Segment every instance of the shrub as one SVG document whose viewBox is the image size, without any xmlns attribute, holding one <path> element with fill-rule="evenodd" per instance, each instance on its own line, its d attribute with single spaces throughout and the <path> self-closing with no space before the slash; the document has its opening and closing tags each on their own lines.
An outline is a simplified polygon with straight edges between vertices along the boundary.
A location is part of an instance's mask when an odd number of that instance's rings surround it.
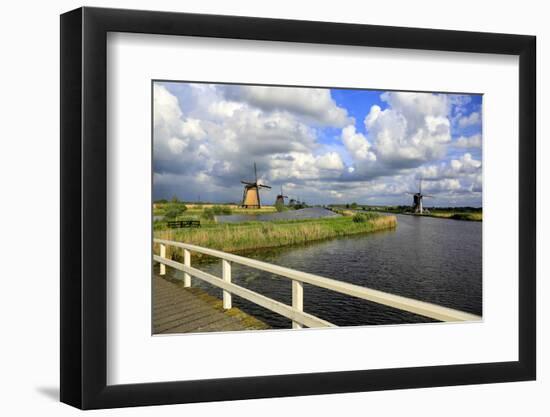
<svg viewBox="0 0 550 417">
<path fill-rule="evenodd" d="M 175 209 L 169 209 L 165 211 L 164 217 L 170 219 L 174 219 L 180 215 L 181 214 L 179 210 Z"/>
<path fill-rule="evenodd" d="M 369 212 L 365 212 L 367 213 L 361 213 L 355 214 L 352 218 L 353 222 L 358 223 L 362 223 L 366 222 L 370 220 L 373 220 L 381 216 L 380 215 L 379 213 Z"/>
<path fill-rule="evenodd" d="M 355 214 L 352 218 L 353 222 L 358 223 L 363 223 L 367 221 L 368 220 L 366 216 L 363 214 Z"/>
<path fill-rule="evenodd" d="M 232 214 L 232 211 L 230 207 L 226 206 L 213 206 L 211 209 L 213 215 L 228 215 Z M 209 209 L 205 209 L 205 211 L 207 210 Z"/>
<path fill-rule="evenodd" d="M 214 210 L 211 208 L 205 208 L 202 213 L 201 216 L 206 219 L 209 220 L 214 220 L 214 215 L 215 217 Z"/>
<path fill-rule="evenodd" d="M 283 202 L 279 201 L 275 204 L 275 209 L 276 207 L 277 212 L 280 212 L 284 211 L 284 206 Z"/>
<path fill-rule="evenodd" d="M 171 203 L 167 204 L 165 208 L 165 212 L 164 216 L 167 218 L 172 219 L 176 218 L 181 215 L 181 214 L 187 210 L 187 207 L 182 203 L 178 202 L 174 202 L 174 199 Z"/>
</svg>

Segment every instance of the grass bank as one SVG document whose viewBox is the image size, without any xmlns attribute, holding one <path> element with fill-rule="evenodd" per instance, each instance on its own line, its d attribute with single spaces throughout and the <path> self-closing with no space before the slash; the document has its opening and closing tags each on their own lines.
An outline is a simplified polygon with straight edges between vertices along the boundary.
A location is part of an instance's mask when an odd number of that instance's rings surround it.
<svg viewBox="0 0 550 417">
<path fill-rule="evenodd" d="M 153 207 L 153 216 L 159 217 L 153 223 L 154 230 L 160 230 L 167 229 L 167 222 L 175 220 L 200 220 L 202 225 L 216 224 L 215 217 L 217 215 L 244 214 L 256 214 L 277 213 L 275 206 L 264 206 L 258 209 L 245 209 L 239 206 L 227 204 L 223 205 L 203 204 L 185 204 L 185 210 L 180 212 L 174 217 L 165 217 L 169 209 L 169 204 L 155 203 Z"/>
<path fill-rule="evenodd" d="M 425 215 L 432 217 L 452 219 L 456 220 L 477 221 L 482 221 L 483 216 L 481 212 L 440 212 L 434 211 L 436 212 L 431 212 Z"/>
<path fill-rule="evenodd" d="M 483 221 L 483 213 L 481 208 L 465 206 L 463 207 L 425 207 L 426 211 L 421 216 L 458 220 L 473 221 Z M 328 209 L 343 215 L 350 215 L 350 213 L 366 213 L 379 212 L 397 214 L 413 214 L 410 206 L 358 206 L 357 204 L 355 209 L 352 208 L 353 204 L 348 206 L 332 206 Z"/>
<path fill-rule="evenodd" d="M 183 242 L 229 252 L 236 252 L 254 249 L 278 247 L 304 243 L 338 237 L 372 232 L 380 230 L 391 229 L 397 227 L 397 220 L 395 216 L 383 216 L 379 215 L 362 221 L 354 221 L 354 217 L 341 217 L 287 221 L 265 222 L 255 222 L 235 224 L 212 224 L 199 228 L 160 230 L 155 231 L 155 237 Z"/>
</svg>

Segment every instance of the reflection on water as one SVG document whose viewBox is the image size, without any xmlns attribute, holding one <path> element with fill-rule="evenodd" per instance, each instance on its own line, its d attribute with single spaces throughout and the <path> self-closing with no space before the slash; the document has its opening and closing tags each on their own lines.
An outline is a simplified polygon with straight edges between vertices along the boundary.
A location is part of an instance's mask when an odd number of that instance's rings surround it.
<svg viewBox="0 0 550 417">
<path fill-rule="evenodd" d="M 380 232 L 319 242 L 305 245 L 258 251 L 244 254 L 249 257 L 343 281 L 454 308 L 475 314 L 482 315 L 482 223 L 412 216 L 398 215 L 398 230 Z M 430 319 L 304 284 L 304 310 L 340 326 L 376 324 L 388 324 L 430 322 Z M 232 267 L 233 282 L 285 303 L 291 304 L 291 280 L 235 264 Z M 287 328 L 291 325 L 288 320 L 238 297 L 234 297 L 234 305 L 266 322 L 276 328 Z M 221 277 L 221 261 L 212 262 L 202 262 L 199 268 Z M 219 297 L 222 291 L 194 278 L 193 285 L 198 286 Z"/>
</svg>

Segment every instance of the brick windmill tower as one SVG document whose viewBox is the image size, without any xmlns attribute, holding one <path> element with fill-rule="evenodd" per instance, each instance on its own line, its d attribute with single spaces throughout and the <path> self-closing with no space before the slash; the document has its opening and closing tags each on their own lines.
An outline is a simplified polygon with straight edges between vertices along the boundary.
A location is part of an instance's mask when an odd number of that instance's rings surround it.
<svg viewBox="0 0 550 417">
<path fill-rule="evenodd" d="M 260 184 L 258 182 L 256 164 L 254 161 L 254 182 L 246 181 L 242 180 L 241 183 L 244 184 L 243 198 L 241 206 L 245 208 L 261 208 L 261 204 L 259 188 L 271 189 L 271 187 L 266 185 Z"/>
</svg>

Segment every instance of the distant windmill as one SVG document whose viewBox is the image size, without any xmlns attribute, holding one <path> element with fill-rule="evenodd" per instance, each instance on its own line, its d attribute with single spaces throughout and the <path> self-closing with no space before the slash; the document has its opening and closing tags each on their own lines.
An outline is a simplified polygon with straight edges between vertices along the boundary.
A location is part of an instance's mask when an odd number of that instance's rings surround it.
<svg viewBox="0 0 550 417">
<path fill-rule="evenodd" d="M 256 164 L 254 161 L 254 182 L 244 181 L 240 182 L 245 185 L 243 194 L 242 207 L 247 208 L 261 208 L 261 203 L 259 189 L 264 188 L 271 189 L 271 186 L 263 185 L 258 183 Z"/>
<path fill-rule="evenodd" d="M 412 207 L 413 213 L 422 214 L 423 214 L 424 211 L 423 206 L 423 198 L 426 197 L 432 198 L 434 196 L 430 195 L 422 194 L 422 180 L 420 180 L 419 185 L 419 191 L 416 193 L 406 193 L 412 195 L 413 195 L 413 205 Z"/>
<path fill-rule="evenodd" d="M 284 199 L 286 198 L 288 199 L 289 197 L 283 194 L 283 188 L 281 184 L 281 192 L 276 198 L 275 205 L 280 204 L 284 205 Z"/>
</svg>

